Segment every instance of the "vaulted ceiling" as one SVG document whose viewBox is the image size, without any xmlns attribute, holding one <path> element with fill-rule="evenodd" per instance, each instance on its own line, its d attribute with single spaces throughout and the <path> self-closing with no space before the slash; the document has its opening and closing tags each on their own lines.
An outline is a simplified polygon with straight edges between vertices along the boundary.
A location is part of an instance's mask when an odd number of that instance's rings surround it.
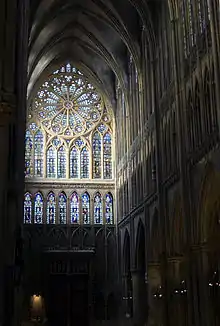
<svg viewBox="0 0 220 326">
<path fill-rule="evenodd" d="M 81 67 L 82 70 L 93 79 L 108 96 L 113 106 L 115 97 L 114 93 L 115 78 L 117 77 L 121 85 L 126 88 L 128 78 L 127 73 L 128 59 L 131 54 L 138 68 L 140 57 L 140 44 L 141 32 L 143 25 L 149 26 L 148 17 L 146 17 L 147 9 L 147 0 L 37 0 L 33 0 L 31 6 L 28 72 L 29 77 L 28 96 L 32 93 L 33 88 L 46 72 L 51 70 L 52 66 L 66 61 L 70 61 Z"/>
</svg>

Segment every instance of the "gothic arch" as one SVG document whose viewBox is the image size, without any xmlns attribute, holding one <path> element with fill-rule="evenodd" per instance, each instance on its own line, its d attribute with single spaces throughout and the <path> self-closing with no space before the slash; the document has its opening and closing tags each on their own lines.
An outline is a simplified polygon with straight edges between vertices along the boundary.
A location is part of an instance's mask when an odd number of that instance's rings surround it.
<svg viewBox="0 0 220 326">
<path fill-rule="evenodd" d="M 145 251 L 146 253 L 145 242 L 145 228 L 143 223 L 140 218 L 138 226 L 136 239 L 135 246 L 135 265 L 137 269 L 143 272 L 145 272 L 146 266 Z"/>
<path fill-rule="evenodd" d="M 131 261 L 130 255 L 131 257 L 130 249 L 131 251 L 130 242 L 130 236 L 128 230 L 126 229 L 124 237 L 123 250 L 123 264 L 122 269 L 124 274 L 128 273 L 129 270 L 130 272 L 131 265 L 130 263 Z"/>
</svg>

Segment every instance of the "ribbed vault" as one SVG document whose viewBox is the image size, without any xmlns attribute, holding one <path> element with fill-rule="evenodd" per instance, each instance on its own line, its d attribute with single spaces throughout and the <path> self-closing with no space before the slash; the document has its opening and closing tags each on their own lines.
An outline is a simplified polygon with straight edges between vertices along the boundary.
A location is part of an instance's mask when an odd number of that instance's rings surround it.
<svg viewBox="0 0 220 326">
<path fill-rule="evenodd" d="M 29 49 L 28 74 L 29 76 L 28 97 L 30 97 L 36 84 L 51 67 L 58 63 L 62 63 L 66 60 L 70 60 L 82 69 L 99 87 L 108 98 L 113 108 L 115 103 L 115 79 L 117 78 L 124 89 L 126 89 L 128 78 L 128 65 L 129 57 L 132 56 L 138 71 L 141 69 L 140 54 L 141 44 L 141 32 L 144 25 L 149 33 L 149 42 L 152 41 L 152 33 L 150 33 L 150 21 L 146 14 L 146 1 L 124 0 L 71 0 L 67 1 L 61 0 L 55 0 L 47 1 L 32 1 L 30 26 Z"/>
</svg>

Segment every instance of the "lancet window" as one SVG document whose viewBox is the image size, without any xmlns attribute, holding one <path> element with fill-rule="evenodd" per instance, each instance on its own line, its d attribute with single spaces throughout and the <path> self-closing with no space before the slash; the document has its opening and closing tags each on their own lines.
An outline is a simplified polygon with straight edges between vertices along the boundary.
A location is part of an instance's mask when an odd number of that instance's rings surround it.
<svg viewBox="0 0 220 326">
<path fill-rule="evenodd" d="M 56 195 L 52 190 L 44 198 L 40 191 L 33 195 L 27 191 L 24 196 L 24 224 L 32 224 L 32 210 L 34 213 L 34 224 L 40 224 L 44 223 L 51 224 L 82 224 L 86 225 L 95 224 L 114 224 L 114 215 L 113 196 L 110 192 L 102 194 L 96 191 L 93 195 L 86 191 L 79 194 L 76 190 L 68 197 L 64 191 L 62 191 Z M 46 218 L 44 218 L 44 206 L 45 208 Z"/>
</svg>

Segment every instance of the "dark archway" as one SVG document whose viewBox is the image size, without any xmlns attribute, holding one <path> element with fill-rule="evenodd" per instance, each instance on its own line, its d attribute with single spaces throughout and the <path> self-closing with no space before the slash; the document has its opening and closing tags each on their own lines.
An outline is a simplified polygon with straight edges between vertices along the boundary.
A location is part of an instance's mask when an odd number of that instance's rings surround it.
<svg viewBox="0 0 220 326">
<path fill-rule="evenodd" d="M 145 252 L 146 251 L 145 246 L 145 229 L 143 224 L 141 220 L 139 222 L 136 241 L 136 248 L 135 257 L 136 269 L 132 272 L 133 294 L 134 317 L 135 322 L 136 322 L 140 325 L 144 325 L 147 319 L 148 315 L 148 303 L 147 288 L 145 280 L 146 265 Z"/>
</svg>

